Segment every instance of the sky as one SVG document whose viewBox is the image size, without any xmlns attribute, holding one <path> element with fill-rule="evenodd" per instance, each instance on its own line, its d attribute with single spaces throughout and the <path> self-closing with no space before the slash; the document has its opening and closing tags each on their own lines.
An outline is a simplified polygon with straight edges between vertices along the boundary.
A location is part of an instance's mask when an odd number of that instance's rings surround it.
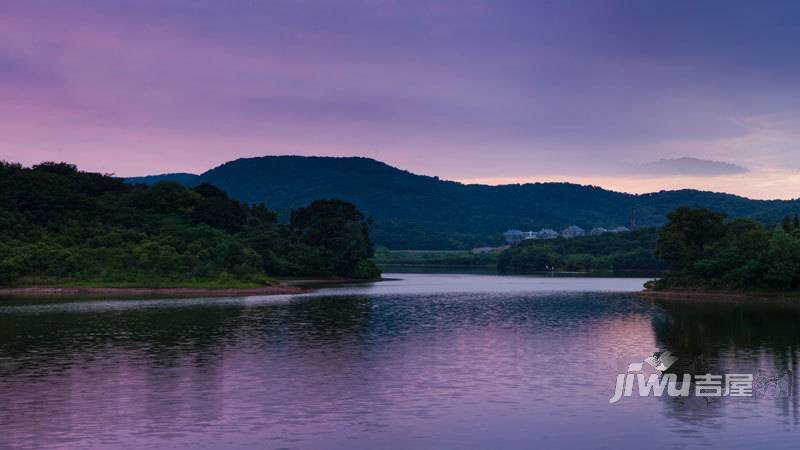
<svg viewBox="0 0 800 450">
<path fill-rule="evenodd" d="M 172 172 L 201 172 L 235 158 L 268 155 L 368 156 L 413 172 L 461 181 L 497 184 L 536 181 L 574 181 L 633 193 L 687 187 L 729 192 L 756 198 L 800 198 L 800 2 L 674 1 L 335 0 L 245 1 L 73 1 L 3 0 L 0 6 L 0 159 L 29 165 L 48 160 L 75 162 L 81 169 L 127 176 Z"/>
</svg>

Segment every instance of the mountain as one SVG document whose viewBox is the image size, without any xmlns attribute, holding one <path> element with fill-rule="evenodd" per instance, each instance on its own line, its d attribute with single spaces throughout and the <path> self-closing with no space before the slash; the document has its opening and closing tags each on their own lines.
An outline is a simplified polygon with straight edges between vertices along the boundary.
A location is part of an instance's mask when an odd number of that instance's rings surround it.
<svg viewBox="0 0 800 450">
<path fill-rule="evenodd" d="M 126 178 L 125 181 L 131 184 L 146 184 L 148 185 L 155 184 L 162 181 L 173 181 L 178 182 L 186 186 L 190 186 L 191 187 L 200 183 L 200 176 L 195 174 L 187 173 L 170 173 L 166 174 Z"/>
<path fill-rule="evenodd" d="M 175 181 L 189 186 L 205 182 L 216 185 L 237 199 L 250 203 L 262 202 L 285 216 L 293 209 L 320 198 L 335 198 L 349 201 L 374 218 L 373 237 L 376 243 L 394 249 L 460 249 L 497 243 L 502 232 L 509 228 L 536 229 L 547 227 L 558 229 L 574 223 L 583 227 L 627 225 L 634 219 L 637 226 L 656 226 L 664 223 L 666 213 L 680 206 L 708 207 L 733 217 L 748 216 L 769 223 L 777 223 L 784 215 L 800 212 L 800 200 L 754 200 L 729 194 L 690 190 L 668 191 L 637 195 L 610 191 L 598 187 L 563 183 L 537 183 L 494 186 L 459 183 L 411 173 L 369 158 L 343 157 L 264 156 L 231 161 L 199 175 L 181 173 L 129 178 L 126 182 L 150 184 L 161 181 Z"/>
</svg>

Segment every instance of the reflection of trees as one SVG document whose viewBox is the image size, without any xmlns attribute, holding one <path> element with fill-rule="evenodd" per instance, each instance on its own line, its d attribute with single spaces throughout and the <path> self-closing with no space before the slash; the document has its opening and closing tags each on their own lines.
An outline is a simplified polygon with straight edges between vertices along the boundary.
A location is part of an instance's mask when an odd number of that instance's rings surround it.
<svg viewBox="0 0 800 450">
<path fill-rule="evenodd" d="M 723 348 L 756 350 L 754 349 L 768 349 L 784 364 L 794 363 L 793 359 L 786 359 L 787 355 L 794 357 L 800 345 L 800 306 L 786 303 L 753 303 L 741 302 L 727 303 L 723 301 L 684 301 L 669 300 L 656 302 L 667 314 L 665 318 L 652 322 L 657 341 L 674 351 L 713 356 Z"/>
<path fill-rule="evenodd" d="M 241 314 L 241 308 L 185 308 L 155 307 L 151 308 L 134 308 L 121 310 L 73 311 L 63 311 L 5 314 L 0 315 L 0 353 L 12 358 L 35 351 L 57 354 L 61 358 L 69 354 L 84 354 L 107 345 L 126 348 L 138 348 L 165 360 L 194 351 L 202 351 L 209 346 L 215 345 L 225 330 L 235 324 Z"/>
<path fill-rule="evenodd" d="M 191 416 L 196 421 L 214 420 L 222 415 L 221 393 L 226 332 L 240 328 L 242 307 L 133 307 L 114 310 L 86 302 L 76 305 L 74 310 L 58 309 L 0 314 L 0 406 L 7 411 L 17 411 L 5 426 L 12 429 L 25 422 L 25 429 L 36 430 L 35 439 L 42 439 L 41 445 L 67 422 L 80 435 L 98 421 L 112 427 L 124 417 L 149 420 L 147 427 L 151 431 Z M 40 406 L 20 409 L 18 405 L 38 401 Z M 19 436 L 23 441 L 35 438 Z M 136 411 L 144 411 L 144 416 L 137 415 Z"/>
<path fill-rule="evenodd" d="M 796 368 L 798 364 L 797 355 L 800 348 L 800 304 L 780 301 L 761 302 L 757 301 L 677 300 L 672 299 L 654 302 L 664 311 L 664 315 L 655 315 L 652 324 L 657 344 L 662 349 L 671 351 L 681 359 L 699 359 L 708 372 L 716 374 L 758 372 L 759 368 L 779 376 L 789 369 L 792 396 L 775 400 L 784 415 L 797 424 L 800 419 L 798 411 Z M 701 408 L 686 408 L 686 399 L 666 399 L 674 418 L 694 421 L 708 416 L 708 408 L 717 409 L 724 407 L 725 399 L 707 404 L 704 400 Z"/>
<path fill-rule="evenodd" d="M 361 334 L 366 331 L 371 309 L 370 299 L 362 297 L 319 297 L 281 304 L 261 305 L 253 308 L 241 303 L 181 306 L 135 307 L 118 310 L 99 308 L 87 311 L 58 309 L 50 311 L 40 311 L 0 314 L 0 354 L 8 363 L 23 359 L 30 363 L 42 363 L 40 370 L 47 371 L 54 358 L 64 364 L 53 368 L 62 371 L 74 360 L 90 357 L 94 353 L 114 349 L 114 355 L 141 351 L 153 365 L 168 367 L 190 358 L 195 366 L 210 364 L 228 346 L 234 345 L 240 340 L 285 341 L 288 335 L 302 334 L 311 339 L 331 339 Z M 0 375 L 10 375 L 11 364 L 0 365 Z"/>
<path fill-rule="evenodd" d="M 289 327 L 290 332 L 301 332 L 314 340 L 321 338 L 334 340 L 338 337 L 351 337 L 361 335 L 367 331 L 373 302 L 367 297 L 355 296 L 334 296 L 332 297 L 314 297 L 289 303 L 286 308 L 287 316 L 282 324 Z"/>
<path fill-rule="evenodd" d="M 15 412 L 0 418 L 0 428 L 34 430 L 36 435 L 9 435 L 4 438 L 20 445 L 43 445 L 67 423 L 76 434 L 92 434 L 88 428 L 99 422 L 113 427 L 118 420 L 130 420 L 148 432 L 169 432 L 165 427 L 208 423 L 221 419 L 224 401 L 251 401 L 225 396 L 240 394 L 225 392 L 225 379 L 241 382 L 243 376 L 261 380 L 285 380 L 288 368 L 274 363 L 288 354 L 314 364 L 330 363 L 355 348 L 353 342 L 366 334 L 372 309 L 370 300 L 362 297 L 321 297 L 281 303 L 214 302 L 186 305 L 170 299 L 176 304 L 123 307 L 86 303 L 75 304 L 75 308 L 56 307 L 0 314 L 0 410 Z M 263 397 L 278 408 L 290 399 L 281 398 L 280 383 L 262 383 L 257 388 Z M 308 348 L 324 348 L 323 354 L 315 353 Z M 29 299 L 21 305 L 32 305 Z"/>
</svg>

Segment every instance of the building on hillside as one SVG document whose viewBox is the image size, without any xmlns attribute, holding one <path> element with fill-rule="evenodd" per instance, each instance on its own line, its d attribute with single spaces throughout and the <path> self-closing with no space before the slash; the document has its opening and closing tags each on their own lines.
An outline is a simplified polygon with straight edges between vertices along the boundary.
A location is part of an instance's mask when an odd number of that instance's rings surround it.
<svg viewBox="0 0 800 450">
<path fill-rule="evenodd" d="M 543 228 L 538 231 L 523 231 L 516 229 L 510 229 L 504 233 L 505 241 L 510 245 L 515 245 L 525 240 L 541 240 L 554 239 L 560 236 L 567 239 L 586 235 L 597 236 L 608 233 L 619 233 L 632 231 L 624 226 L 617 226 L 612 228 L 594 227 L 588 232 L 579 226 L 571 225 L 559 232 L 549 228 Z"/>
<path fill-rule="evenodd" d="M 538 235 L 538 239 L 555 239 L 560 235 L 555 230 L 547 228 L 542 228 L 539 232 L 535 233 Z"/>
<path fill-rule="evenodd" d="M 515 229 L 509 229 L 504 233 L 504 237 L 507 244 L 511 245 L 515 245 L 525 240 L 546 240 L 558 238 L 560 235 L 558 231 L 548 228 L 543 228 L 538 231 L 523 231 Z M 585 231 L 579 227 L 572 226 L 575 228 L 569 227 L 563 231 L 576 234 L 574 235 L 585 235 Z M 571 234 L 570 237 L 574 237 Z"/>
<path fill-rule="evenodd" d="M 515 245 L 522 241 L 525 237 L 525 233 L 520 230 L 516 229 L 508 229 L 504 234 L 505 241 L 510 245 Z"/>
<path fill-rule="evenodd" d="M 584 229 L 575 225 L 571 225 L 561 231 L 561 236 L 566 239 L 572 238 L 580 236 L 584 236 L 586 233 Z"/>
</svg>

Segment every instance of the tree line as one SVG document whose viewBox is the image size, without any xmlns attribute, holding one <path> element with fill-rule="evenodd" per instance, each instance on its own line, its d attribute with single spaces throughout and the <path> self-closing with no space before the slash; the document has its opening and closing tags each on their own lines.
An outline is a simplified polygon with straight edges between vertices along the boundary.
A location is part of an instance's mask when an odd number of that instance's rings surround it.
<svg viewBox="0 0 800 450">
<path fill-rule="evenodd" d="M 667 222 L 663 227 L 637 230 L 631 233 L 581 237 L 572 239 L 534 240 L 526 241 L 503 252 L 499 257 L 498 268 L 501 273 L 525 273 L 549 271 L 599 271 L 666 270 L 663 276 L 653 285 L 657 288 L 693 288 L 747 290 L 788 290 L 800 288 L 800 215 L 786 215 L 781 223 L 769 226 L 750 218 L 727 218 L 724 214 L 703 208 L 680 207 L 667 215 Z"/>
<path fill-rule="evenodd" d="M 609 233 L 597 236 L 585 236 L 568 239 L 560 238 L 548 240 L 527 240 L 506 250 L 499 256 L 498 269 L 501 273 L 531 273 L 551 271 L 645 271 L 650 272 L 665 269 L 665 264 L 655 256 L 654 250 L 658 231 L 654 228 L 645 228 L 636 231 L 623 233 Z"/>
<path fill-rule="evenodd" d="M 288 224 L 280 223 L 275 213 L 262 204 L 250 205 L 236 201 L 215 186 L 205 183 L 190 189 L 174 182 L 162 182 L 148 186 L 127 184 L 113 176 L 79 171 L 73 164 L 47 162 L 28 168 L 0 161 L 0 284 L 83 282 L 133 282 L 148 284 L 210 281 L 221 286 L 246 283 L 261 284 L 271 276 L 310 276 L 372 278 L 380 275 L 372 261 L 373 247 L 369 235 L 370 221 L 352 204 L 337 200 L 319 200 L 293 211 Z"/>
<path fill-rule="evenodd" d="M 783 290 L 800 288 L 800 218 L 789 216 L 784 217 L 782 225 L 766 226 L 755 220 L 743 218 L 728 219 L 723 214 L 706 209 L 694 209 L 683 207 L 667 215 L 668 222 L 659 231 L 656 254 L 669 264 L 669 272 L 655 285 L 660 288 L 681 287 L 697 287 L 717 289 L 772 289 Z"/>
</svg>

